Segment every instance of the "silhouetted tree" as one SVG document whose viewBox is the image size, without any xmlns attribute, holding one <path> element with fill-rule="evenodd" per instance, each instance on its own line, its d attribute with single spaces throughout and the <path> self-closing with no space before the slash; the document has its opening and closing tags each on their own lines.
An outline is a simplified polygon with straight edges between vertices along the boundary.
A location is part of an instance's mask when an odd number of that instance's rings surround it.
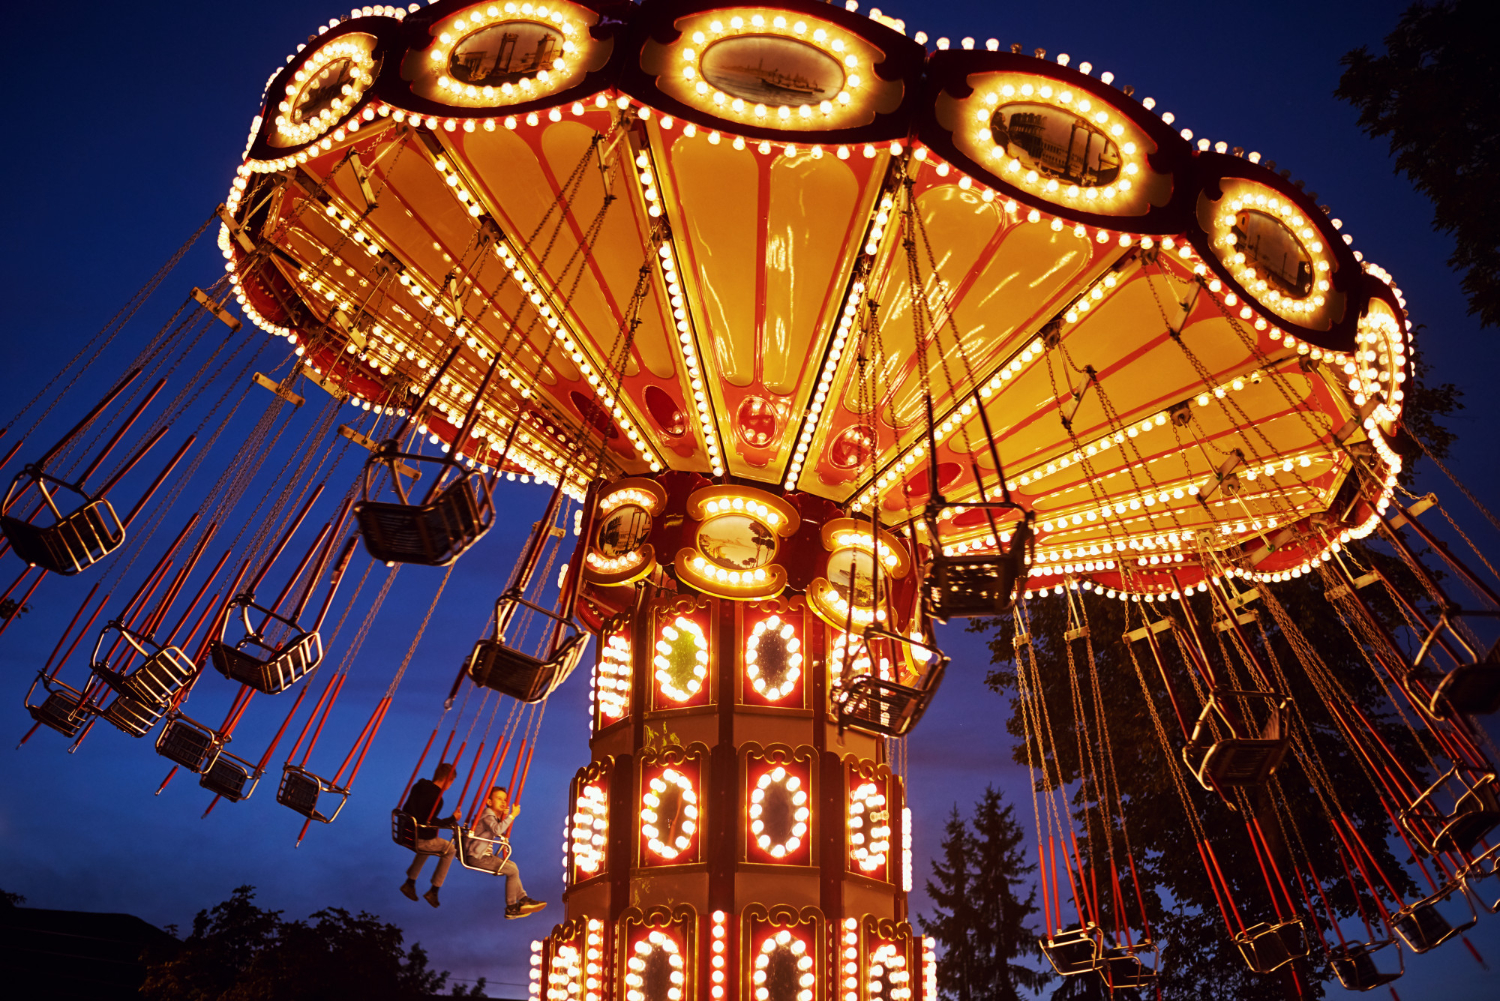
<svg viewBox="0 0 1500 1001">
<path fill-rule="evenodd" d="M 354 915 L 341 908 L 320 909 L 306 921 L 284 921 L 280 911 L 267 911 L 253 904 L 254 888 L 242 885 L 225 901 L 196 915 L 191 935 L 173 953 L 147 957 L 149 970 L 141 995 L 154 1001 L 319 1001 L 337 997 L 355 997 L 372 1001 L 400 1001 L 430 997 L 445 988 L 449 974 L 429 969 L 427 955 L 418 943 L 404 950 L 402 929 L 365 912 Z M 474 988 L 453 988 L 454 996 L 484 997 L 482 978 Z"/>
<path fill-rule="evenodd" d="M 1023 831 L 1015 820 L 1012 806 L 1004 803 L 1000 792 L 988 786 L 969 823 L 964 822 L 955 806 L 945 826 L 940 859 L 933 859 L 933 872 L 938 884 L 928 880 L 926 889 L 936 905 L 936 916 L 919 918 L 924 933 L 932 935 L 943 951 L 938 967 L 939 992 L 951 1001 L 1021 1001 L 1021 989 L 1036 991 L 1049 981 L 1049 974 L 1017 960 L 1037 954 L 1036 931 L 1025 926 L 1029 917 L 1037 912 L 1034 888 L 1022 899 L 1017 892 L 1036 866 L 1027 864 Z"/>
<path fill-rule="evenodd" d="M 1486 0 L 1456 0 L 1432 4 L 1419 2 L 1406 10 L 1394 31 L 1385 38 L 1385 53 L 1373 56 L 1365 46 L 1347 53 L 1342 61 L 1346 68 L 1335 94 L 1360 110 L 1359 126 L 1371 137 L 1388 137 L 1395 165 L 1434 205 L 1434 228 L 1452 235 L 1456 244 L 1448 264 L 1465 272 L 1462 282 L 1471 312 L 1487 327 L 1500 322 L 1500 203 L 1489 190 L 1500 169 L 1500 115 L 1492 96 L 1500 90 L 1500 59 L 1492 46 L 1494 5 Z"/>
</svg>

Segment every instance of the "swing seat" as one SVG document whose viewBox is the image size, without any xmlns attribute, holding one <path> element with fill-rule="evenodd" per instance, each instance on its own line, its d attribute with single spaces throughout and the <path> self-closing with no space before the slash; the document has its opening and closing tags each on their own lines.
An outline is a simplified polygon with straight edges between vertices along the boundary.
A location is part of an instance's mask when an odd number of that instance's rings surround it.
<svg viewBox="0 0 1500 1001">
<path fill-rule="evenodd" d="M 277 802 L 312 820 L 327 824 L 334 821 L 347 801 L 349 793 L 299 766 L 288 763 L 283 765 L 283 775 L 277 794 Z M 328 815 L 319 809 L 323 794 L 338 796 L 338 803 Z"/>
<path fill-rule="evenodd" d="M 108 500 L 89 500 L 76 511 L 61 517 L 54 525 L 42 526 L 8 516 L 0 516 L 0 528 L 17 555 L 28 564 L 65 576 L 78 574 L 116 550 L 125 540 L 125 528 Z"/>
<path fill-rule="evenodd" d="M 1003 616 L 1009 612 L 1015 601 L 1018 582 L 1026 577 L 1031 530 L 1029 517 L 1019 522 L 1008 548 L 997 554 L 950 556 L 941 555 L 940 545 L 935 545 L 924 583 L 927 611 L 932 617 L 944 622 L 955 617 Z M 932 539 L 937 535 L 929 529 Z"/>
<path fill-rule="evenodd" d="M 156 746 L 157 753 L 183 767 L 200 774 L 212 767 L 218 755 L 221 745 L 216 732 L 186 717 L 176 716 L 168 720 L 157 739 Z"/>
<path fill-rule="evenodd" d="M 199 781 L 200 786 L 231 802 L 238 802 L 248 797 L 253 791 L 260 777 L 260 771 L 245 761 L 221 749 L 210 766 L 201 773 Z"/>
<path fill-rule="evenodd" d="M 419 827 L 444 828 L 444 822 L 437 820 L 419 825 L 413 816 L 397 808 L 392 810 L 391 816 L 392 828 L 392 839 L 396 845 L 418 854 L 439 855 L 443 852 L 425 850 L 417 847 Z M 461 858 L 463 853 L 459 852 Z"/>
<path fill-rule="evenodd" d="M 428 503 L 416 504 L 364 500 L 354 506 L 354 511 L 365 547 L 374 559 L 388 563 L 411 563 L 430 566 L 447 566 L 472 547 L 494 524 L 494 511 L 487 484 L 482 477 L 463 471 L 455 481 L 445 486 Z"/>
<path fill-rule="evenodd" d="M 939 667 L 938 676 L 924 688 L 913 688 L 869 674 L 863 674 L 836 686 L 831 698 L 840 728 L 853 727 L 894 737 L 904 736 L 919 722 L 936 690 L 942 672 Z"/>
<path fill-rule="evenodd" d="M 279 694 L 307 675 L 322 661 L 323 650 L 319 632 L 313 631 L 295 636 L 291 641 L 278 647 L 265 647 L 251 636 L 232 646 L 216 639 L 210 645 L 210 658 L 216 669 L 225 677 L 267 694 Z M 267 651 L 271 655 L 263 659 L 246 649 L 253 645 Z"/>
<path fill-rule="evenodd" d="M 533 703 L 547 697 L 563 683 L 579 663 L 587 640 L 568 619 L 521 597 L 512 589 L 497 599 L 495 612 L 496 636 L 477 643 L 464 669 L 474 684 L 494 690 L 525 703 Z M 536 657 L 505 644 L 501 633 L 511 620 L 518 604 L 564 627 L 566 632 L 546 658 Z"/>
<path fill-rule="evenodd" d="M 68 685 L 48 679 L 45 675 L 39 674 L 37 682 L 33 684 L 33 693 L 37 684 L 41 684 L 46 692 L 46 696 L 41 703 L 34 705 L 30 702 L 30 691 L 24 706 L 34 721 L 50 728 L 69 738 L 76 736 L 86 718 L 82 705 L 82 693 Z"/>
<path fill-rule="evenodd" d="M 1478 922 L 1470 903 L 1471 919 L 1455 926 L 1438 907 L 1438 903 L 1447 899 L 1452 892 L 1450 888 L 1444 895 L 1430 897 L 1407 906 L 1397 913 L 1392 922 L 1397 933 L 1413 952 L 1420 954 L 1431 950 L 1457 935 L 1461 934 Z"/>
<path fill-rule="evenodd" d="M 92 671 L 110 687 L 143 703 L 154 703 L 164 707 L 197 673 L 196 665 L 176 646 L 163 647 L 145 635 L 139 634 L 116 620 L 109 623 L 102 631 L 91 662 Z M 135 669 L 121 672 L 108 667 L 109 654 L 103 653 L 104 643 L 111 632 L 116 632 L 144 659 Z"/>
<path fill-rule="evenodd" d="M 1329 950 L 1330 965 L 1344 988 L 1353 991 L 1369 991 L 1399 979 L 1404 975 L 1404 967 L 1393 972 L 1382 972 L 1376 965 L 1374 953 L 1394 944 L 1390 938 L 1366 943 L 1352 943 Z M 1397 951 L 1398 960 L 1400 955 L 1398 946 Z"/>
<path fill-rule="evenodd" d="M 1500 710 L 1500 664 L 1496 664 L 1496 650 L 1492 649 L 1486 659 L 1478 663 L 1461 665 L 1448 672 L 1434 689 L 1428 709 L 1436 718 L 1448 718 L 1451 714 L 1470 715 L 1486 715 Z"/>
<path fill-rule="evenodd" d="M 1039 947 L 1058 974 L 1065 978 L 1101 969 L 1101 952 L 1097 929 L 1090 924 L 1083 927 L 1061 930 L 1052 935 L 1038 938 Z"/>
<path fill-rule="evenodd" d="M 139 738 L 145 736 L 161 718 L 166 709 L 166 705 L 141 701 L 127 694 L 122 693 L 117 695 L 113 701 L 99 713 L 104 719 L 128 735 Z"/>
<path fill-rule="evenodd" d="M 502 864 L 510 859 L 512 852 L 512 847 L 506 838 L 492 839 L 479 837 L 460 824 L 455 827 L 456 854 L 463 868 L 494 875 L 500 875 L 494 870 L 474 863 L 480 860 L 492 856 L 500 859 Z M 490 845 L 492 850 L 491 856 L 483 856 L 472 855 L 474 847 L 480 843 Z M 393 834 L 395 820 L 393 815 Z"/>
<path fill-rule="evenodd" d="M 494 690 L 524 703 L 533 703 L 547 697 L 563 683 L 579 663 L 585 646 L 585 636 L 576 633 L 564 639 L 550 657 L 543 659 L 506 646 L 497 640 L 489 639 L 479 641 L 472 652 L 466 670 L 474 684 Z"/>
<path fill-rule="evenodd" d="M 1218 793 L 1225 788 L 1258 786 L 1268 781 L 1286 755 L 1291 740 L 1281 732 L 1280 719 L 1286 702 L 1278 694 L 1253 691 L 1223 690 L 1212 692 L 1182 753 L 1184 762 L 1205 789 Z M 1221 700 L 1229 696 L 1269 699 L 1273 707 L 1264 728 L 1258 736 L 1250 737 L 1240 735 L 1222 707 Z M 1230 736 L 1213 739 L 1212 733 L 1215 717 Z"/>
<path fill-rule="evenodd" d="M 1197 764 L 1193 763 L 1190 749 L 1184 748 L 1184 759 L 1205 789 L 1261 785 L 1269 779 L 1284 758 L 1288 745 L 1287 739 L 1266 740 L 1262 739 L 1231 738 L 1218 741 L 1211 745 Z"/>
<path fill-rule="evenodd" d="M 1143 962 L 1138 953 L 1152 947 L 1143 944 L 1134 946 L 1116 946 L 1105 950 L 1100 972 L 1110 990 L 1146 988 L 1154 982 L 1157 971 Z"/>
<path fill-rule="evenodd" d="M 1494 772 L 1481 773 L 1472 783 L 1463 782 L 1459 775 L 1459 766 L 1454 766 L 1442 775 L 1407 808 L 1399 814 L 1402 825 L 1421 849 L 1430 855 L 1453 851 L 1468 852 L 1500 823 L 1500 793 L 1496 789 L 1497 777 Z M 1434 805 L 1433 797 L 1446 786 L 1450 779 L 1456 779 L 1464 785 L 1464 790 L 1457 796 L 1452 812 L 1444 813 Z"/>
<path fill-rule="evenodd" d="M 1234 936 L 1234 940 L 1251 971 L 1257 973 L 1269 973 L 1299 958 L 1305 957 L 1310 950 L 1301 918 L 1296 918 L 1285 922 L 1257 924 Z"/>
</svg>

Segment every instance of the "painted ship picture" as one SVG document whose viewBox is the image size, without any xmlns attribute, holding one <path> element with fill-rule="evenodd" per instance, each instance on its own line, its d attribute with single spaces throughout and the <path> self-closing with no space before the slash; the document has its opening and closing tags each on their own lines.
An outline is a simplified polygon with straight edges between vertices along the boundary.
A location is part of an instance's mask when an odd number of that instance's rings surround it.
<svg viewBox="0 0 1500 1001">
<path fill-rule="evenodd" d="M 724 93 L 758 103 L 795 106 L 833 100 L 844 86 L 844 73 L 838 62 L 822 51 L 794 40 L 768 36 L 746 36 L 726 40 L 713 45 L 704 52 L 700 66 L 703 78 Z"/>
</svg>

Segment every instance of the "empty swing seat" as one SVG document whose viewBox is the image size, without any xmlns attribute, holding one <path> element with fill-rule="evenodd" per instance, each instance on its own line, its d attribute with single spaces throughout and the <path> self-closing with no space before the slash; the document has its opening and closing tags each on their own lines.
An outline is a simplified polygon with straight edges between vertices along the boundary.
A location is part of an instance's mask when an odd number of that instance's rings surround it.
<svg viewBox="0 0 1500 1001">
<path fill-rule="evenodd" d="M 283 777 L 277 793 L 277 801 L 309 819 L 324 823 L 332 823 L 347 802 L 348 792 L 298 766 L 288 763 L 283 766 Z M 338 797 L 338 803 L 330 813 L 324 813 L 319 807 L 325 793 Z"/>
<path fill-rule="evenodd" d="M 1382 972 L 1376 965 L 1374 953 L 1394 944 L 1393 940 L 1385 939 L 1367 943 L 1353 943 L 1332 949 L 1329 953 L 1330 965 L 1344 988 L 1353 991 L 1369 991 L 1399 979 L 1404 975 L 1404 963 L 1399 970 Z"/>
<path fill-rule="evenodd" d="M 1481 715 L 1493 713 L 1500 709 L 1500 665 L 1497 661 L 1497 651 L 1493 648 L 1483 662 L 1457 666 L 1441 679 L 1434 691 L 1428 709 L 1437 718 L 1445 718 L 1451 713 L 1466 715 Z"/>
<path fill-rule="evenodd" d="M 125 528 L 108 500 L 93 500 L 49 526 L 41 526 L 8 516 L 0 516 L 0 527 L 16 554 L 29 565 L 38 566 L 59 575 L 74 575 L 95 564 L 120 546 L 125 539 Z"/>
<path fill-rule="evenodd" d="M 919 722 L 934 694 L 941 675 L 940 667 L 924 688 L 913 688 L 869 674 L 860 675 L 835 687 L 832 700 L 840 727 L 853 727 L 896 737 L 905 735 Z"/>
<path fill-rule="evenodd" d="M 578 664 L 584 648 L 584 637 L 579 633 L 566 638 L 548 658 L 538 658 L 506 646 L 498 640 L 486 639 L 477 643 L 470 657 L 466 670 L 474 684 L 494 690 L 526 703 L 536 702 L 548 696 L 562 684 Z"/>
<path fill-rule="evenodd" d="M 1459 765 L 1446 772 L 1408 807 L 1400 812 L 1401 823 L 1422 849 L 1431 855 L 1452 851 L 1470 852 L 1491 830 L 1500 825 L 1500 794 L 1497 790 L 1497 775 L 1493 772 L 1485 772 L 1470 784 L 1464 783 L 1464 791 L 1457 796 L 1452 812 L 1444 813 L 1434 805 L 1433 798 L 1452 780 L 1462 782 Z"/>
<path fill-rule="evenodd" d="M 122 692 L 98 714 L 121 731 L 136 738 L 143 737 L 152 729 L 165 712 L 165 705 L 149 702 L 144 702 Z"/>
<path fill-rule="evenodd" d="M 1469 908 L 1469 918 L 1455 926 L 1438 905 L 1449 900 L 1455 891 L 1451 885 L 1438 893 L 1402 908 L 1395 916 L 1392 923 L 1399 936 L 1415 953 L 1425 953 L 1477 924 L 1477 914 L 1466 893 L 1459 889 L 1458 895 Z"/>
<path fill-rule="evenodd" d="M 156 748 L 158 754 L 196 773 L 203 773 L 211 767 L 218 755 L 221 745 L 218 735 L 212 730 L 186 717 L 177 716 L 168 720 L 157 739 Z"/>
<path fill-rule="evenodd" d="M 1282 732 L 1280 721 L 1285 701 L 1273 693 L 1249 691 L 1218 691 L 1211 694 L 1182 753 L 1184 762 L 1204 788 L 1213 791 L 1236 787 L 1258 786 L 1268 781 L 1286 755 L 1290 741 Z M 1270 699 L 1273 705 L 1270 717 L 1258 737 L 1247 737 L 1239 735 L 1222 708 L 1221 699 L 1228 696 Z M 1213 721 L 1216 716 L 1230 736 L 1214 739 L 1212 735 Z"/>
<path fill-rule="evenodd" d="M 1007 614 L 1014 603 L 1018 582 L 1025 577 L 1030 537 L 1029 519 L 1019 523 L 1007 550 L 995 554 L 946 556 L 935 550 L 924 581 L 924 593 L 928 612 L 942 622 L 954 617 L 998 616 Z"/>
<path fill-rule="evenodd" d="M 474 684 L 494 690 L 526 703 L 538 702 L 556 690 L 576 668 L 586 644 L 586 638 L 567 618 L 521 597 L 514 591 L 509 591 L 497 599 L 495 612 L 496 636 L 477 642 L 464 669 Z M 516 606 L 522 606 L 564 627 L 565 635 L 555 643 L 548 657 L 537 657 L 505 644 L 502 634 L 513 616 Z"/>
<path fill-rule="evenodd" d="M 216 669 L 228 679 L 239 682 L 265 694 L 278 694 L 306 676 L 321 662 L 323 651 L 319 632 L 315 631 L 297 635 L 289 642 L 278 647 L 263 645 L 254 634 L 231 646 L 215 639 L 210 645 L 210 658 Z M 271 655 L 263 658 L 250 651 L 253 646 L 266 651 Z"/>
<path fill-rule="evenodd" d="M 98 677 L 112 688 L 143 703 L 155 703 L 164 707 L 197 673 L 196 665 L 176 646 L 164 647 L 114 620 L 102 630 L 90 667 Z M 121 672 L 108 667 L 108 654 L 101 655 L 105 641 L 112 631 L 117 632 L 144 660 L 134 669 Z"/>
<path fill-rule="evenodd" d="M 1120 946 L 1112 947 L 1105 950 L 1100 972 L 1110 990 L 1146 988 L 1154 981 L 1157 971 L 1143 962 L 1138 953 L 1151 947 L 1145 943 L 1134 947 Z"/>
<path fill-rule="evenodd" d="M 487 485 L 482 478 L 463 472 L 455 481 L 445 486 L 427 503 L 415 504 L 365 500 L 355 505 L 354 510 L 365 547 L 374 559 L 389 563 L 410 563 L 432 566 L 447 566 L 474 545 L 493 526 L 494 512 Z"/>
<path fill-rule="evenodd" d="M 232 802 L 239 802 L 251 794 L 260 776 L 260 771 L 249 763 L 221 749 L 210 766 L 200 774 L 200 786 Z"/>
<path fill-rule="evenodd" d="M 1251 971 L 1257 973 L 1269 973 L 1297 959 L 1308 955 L 1309 947 L 1302 921 L 1298 918 L 1286 922 L 1257 924 L 1234 936 L 1234 940 Z"/>
<path fill-rule="evenodd" d="M 29 692 L 25 706 L 33 720 L 70 738 L 76 736 L 86 717 L 82 704 L 82 693 L 63 683 L 54 681 L 39 673 L 37 684 L 42 684 L 47 695 L 40 704 L 32 705 Z"/>
<path fill-rule="evenodd" d="M 1101 950 L 1097 929 L 1091 924 L 1084 927 L 1061 930 L 1050 936 L 1040 937 L 1038 941 L 1040 949 L 1060 976 L 1073 976 L 1097 970 L 1101 968 Z"/>
</svg>

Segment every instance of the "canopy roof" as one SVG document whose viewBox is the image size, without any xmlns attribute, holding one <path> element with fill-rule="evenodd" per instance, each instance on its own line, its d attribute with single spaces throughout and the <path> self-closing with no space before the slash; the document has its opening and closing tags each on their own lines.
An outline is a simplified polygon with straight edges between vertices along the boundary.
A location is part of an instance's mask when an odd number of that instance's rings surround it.
<svg viewBox="0 0 1500 1001">
<path fill-rule="evenodd" d="M 948 502 L 999 497 L 1003 483 L 1040 529 L 1033 578 L 1064 570 L 1125 591 L 1174 591 L 1227 568 L 1252 576 L 1290 573 L 1369 522 L 1400 462 L 1385 442 L 1400 420 L 1409 341 L 1402 299 L 1382 270 L 1361 261 L 1324 209 L 1270 164 L 1182 131 L 1087 64 L 989 48 L 928 51 L 893 22 L 815 2 L 733 7 L 697 2 L 443 3 L 414 11 L 368 7 L 322 31 L 272 78 L 231 197 L 221 241 L 247 311 L 263 328 L 298 341 L 317 375 L 375 408 L 412 409 L 455 343 L 465 345 L 419 416 L 433 444 L 448 449 L 492 363 L 476 426 L 460 451 L 479 463 L 581 487 L 592 477 L 688 470 L 811 493 L 900 524 L 928 505 L 930 456 Z M 993 548 L 998 543 L 982 510 L 938 519 L 947 551 Z"/>
</svg>

